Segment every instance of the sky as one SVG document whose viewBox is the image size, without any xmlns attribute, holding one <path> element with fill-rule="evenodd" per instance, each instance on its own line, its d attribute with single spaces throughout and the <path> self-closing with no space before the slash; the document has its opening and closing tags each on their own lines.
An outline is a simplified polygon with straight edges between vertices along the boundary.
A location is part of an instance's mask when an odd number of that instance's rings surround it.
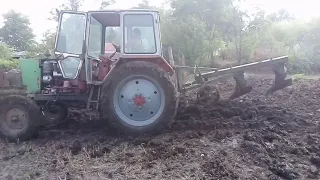
<svg viewBox="0 0 320 180">
<path fill-rule="evenodd" d="M 247 1 L 245 5 L 248 9 L 255 7 L 253 6 L 258 6 L 262 9 L 266 10 L 268 12 L 274 12 L 279 10 L 284 9 L 293 14 L 298 18 L 308 20 L 312 18 L 320 16 L 319 6 L 320 4 L 319 0 L 245 0 Z"/>
<path fill-rule="evenodd" d="M 37 40 L 40 40 L 45 30 L 56 28 L 56 22 L 48 20 L 50 16 L 49 12 L 54 8 L 58 7 L 66 1 L 64 0 L 0 0 L 0 15 L 5 13 L 12 9 L 20 12 L 26 15 L 30 18 L 32 28 L 37 37 Z M 242 6 L 249 10 L 255 8 L 253 7 L 258 6 L 263 9 L 270 13 L 282 9 L 284 9 L 295 15 L 296 17 L 307 20 L 315 17 L 320 16 L 319 6 L 320 2 L 319 0 L 246 0 L 247 2 Z M 142 0 L 116 0 L 117 3 L 107 8 L 121 9 L 125 9 L 129 8 L 138 4 Z M 94 10 L 98 9 L 100 4 L 101 0 L 84 0 L 83 9 L 84 11 L 89 10 Z M 160 5 L 166 1 L 164 0 L 150 0 L 150 5 Z M 0 18 L 0 27 L 4 19 Z"/>
</svg>

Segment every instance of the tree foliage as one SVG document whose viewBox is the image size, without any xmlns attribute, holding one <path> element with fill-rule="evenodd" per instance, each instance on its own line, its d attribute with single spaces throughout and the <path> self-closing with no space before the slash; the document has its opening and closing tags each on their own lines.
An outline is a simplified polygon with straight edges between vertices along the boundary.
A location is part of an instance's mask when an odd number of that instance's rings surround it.
<svg viewBox="0 0 320 180">
<path fill-rule="evenodd" d="M 83 1 L 84 0 L 67 0 L 65 4 L 61 4 L 58 8 L 55 8 L 50 11 L 51 17 L 50 16 L 49 20 L 53 20 L 57 22 L 59 21 L 59 11 L 63 10 L 78 11 L 79 11 L 82 5 Z M 102 4 L 104 1 L 105 0 L 102 0 Z"/>
<path fill-rule="evenodd" d="M 12 56 L 12 49 L 10 49 L 10 47 L 4 43 L 0 43 L 0 59 L 2 60 L 6 59 L 10 59 Z"/>
<path fill-rule="evenodd" d="M 148 0 L 141 0 L 139 4 L 132 8 L 147 9 L 155 9 L 160 12 L 161 20 L 161 37 L 163 45 L 172 46 L 175 59 L 179 60 L 183 59 L 187 65 L 192 66 L 196 64 L 207 66 L 224 66 L 227 64 L 235 64 L 251 62 L 277 56 L 288 55 L 290 60 L 289 67 L 289 72 L 306 73 L 318 72 L 320 68 L 320 17 L 308 22 L 299 21 L 288 12 L 283 9 L 268 15 L 264 10 L 258 8 L 249 12 L 243 10 L 241 4 L 246 0 L 167 0 L 167 4 L 170 8 L 152 6 Z M 43 40 L 35 47 L 36 51 L 42 51 L 54 49 L 55 32 L 48 31 L 44 33 Z M 78 11 L 82 7 L 83 0 L 69 0 L 64 4 L 57 9 Z M 120 40 L 119 29 L 108 28 L 106 37 L 108 42 L 115 42 Z M 100 9 L 104 9 L 108 6 L 116 2 L 116 0 L 100 0 Z M 13 43 L 21 39 L 20 35 L 15 35 L 15 41 L 11 37 L 12 42 L 5 42 L 11 47 L 15 47 Z M 56 10 L 53 10 L 51 19 L 57 21 L 59 14 Z M 28 20 L 23 23 L 28 25 Z"/>
<path fill-rule="evenodd" d="M 314 20 L 309 23 L 300 21 L 286 11 L 282 10 L 269 14 L 258 8 L 254 11 L 248 12 L 240 8 L 241 0 L 169 0 L 172 9 L 160 9 L 162 17 L 161 27 L 163 43 L 173 47 L 175 57 L 179 58 L 183 57 L 188 65 L 192 66 L 196 63 L 203 65 L 217 65 L 226 64 L 230 62 L 236 64 L 250 62 L 283 55 L 289 55 L 290 61 L 289 71 L 294 72 L 305 73 L 316 72 L 320 70 L 320 18 Z M 148 4 L 146 0 L 140 7 L 144 7 Z"/>
<path fill-rule="evenodd" d="M 29 18 L 20 13 L 19 13 L 12 10 L 3 15 L 4 21 L 4 25 L 0 30 L 0 40 L 8 45 L 18 51 L 25 51 L 27 50 L 31 47 L 34 42 L 34 38 L 35 36 L 30 26 L 30 23 Z"/>
<path fill-rule="evenodd" d="M 45 31 L 42 37 L 42 39 L 40 43 L 39 42 L 35 48 L 35 52 L 39 53 L 43 53 L 49 50 L 49 51 L 53 51 L 54 49 L 56 34 L 56 32 L 53 32 L 49 30 Z"/>
<path fill-rule="evenodd" d="M 106 7 L 111 5 L 115 3 L 117 1 L 113 0 L 101 0 L 100 9 L 101 10 L 106 8 Z"/>
</svg>

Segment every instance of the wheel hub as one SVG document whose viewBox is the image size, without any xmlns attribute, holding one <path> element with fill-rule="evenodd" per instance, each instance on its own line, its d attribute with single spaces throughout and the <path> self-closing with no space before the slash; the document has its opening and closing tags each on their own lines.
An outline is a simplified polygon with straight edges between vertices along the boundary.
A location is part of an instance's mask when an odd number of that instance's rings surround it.
<svg viewBox="0 0 320 180">
<path fill-rule="evenodd" d="M 19 108 L 13 108 L 6 112 L 5 120 L 7 127 L 13 130 L 18 130 L 22 129 L 26 126 L 28 117 L 26 112 Z"/>
<path fill-rule="evenodd" d="M 164 93 L 159 84 L 154 80 L 148 77 L 144 76 L 132 76 L 122 81 L 116 89 L 114 96 L 114 103 L 115 110 L 120 119 L 129 124 L 133 126 L 144 126 L 153 123 L 162 113 L 164 109 Z"/>
<path fill-rule="evenodd" d="M 145 97 L 144 97 L 140 94 L 141 95 L 136 95 L 133 99 L 133 100 L 135 104 L 135 105 L 139 106 L 143 106 L 146 102 L 145 101 Z"/>
</svg>

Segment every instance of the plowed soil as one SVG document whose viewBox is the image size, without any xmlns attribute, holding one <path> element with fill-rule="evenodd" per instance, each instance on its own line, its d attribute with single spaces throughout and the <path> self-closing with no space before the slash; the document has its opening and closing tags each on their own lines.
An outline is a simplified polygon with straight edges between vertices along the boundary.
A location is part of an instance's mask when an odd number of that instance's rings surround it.
<svg viewBox="0 0 320 180">
<path fill-rule="evenodd" d="M 70 180 L 79 179 L 93 180 L 104 179 L 226 179 L 274 180 L 281 179 L 320 179 L 320 130 L 319 126 L 320 116 L 320 80 L 301 80 L 294 82 L 293 86 L 281 90 L 266 98 L 263 94 L 272 83 L 272 79 L 265 77 L 255 77 L 250 79 L 254 88 L 251 93 L 232 101 L 222 100 L 220 102 L 204 104 L 196 104 L 195 95 L 190 95 L 181 101 L 188 102 L 189 106 L 181 105 L 175 122 L 172 127 L 159 135 L 135 138 L 125 137 L 112 133 L 102 122 L 85 120 L 74 120 L 67 126 L 42 130 L 37 138 L 32 141 L 15 143 L 0 142 L 0 179 L 55 179 L 59 180 L 66 179 Z M 233 92 L 234 84 L 228 81 L 220 83 L 218 87 L 224 99 Z"/>
</svg>

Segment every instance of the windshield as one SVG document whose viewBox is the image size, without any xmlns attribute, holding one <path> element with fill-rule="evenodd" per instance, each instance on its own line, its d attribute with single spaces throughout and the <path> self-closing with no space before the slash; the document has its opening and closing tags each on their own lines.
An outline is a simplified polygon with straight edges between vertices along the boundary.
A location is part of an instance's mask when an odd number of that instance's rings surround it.
<svg viewBox="0 0 320 180">
<path fill-rule="evenodd" d="M 156 53 L 155 31 L 154 28 L 154 19 L 152 15 L 150 14 L 126 14 L 124 17 L 124 29 L 125 39 L 124 37 L 125 43 L 125 53 L 142 54 L 151 54 Z"/>
<path fill-rule="evenodd" d="M 85 18 L 86 16 L 83 14 L 81 14 L 63 13 L 62 15 L 60 31 L 58 37 L 57 45 L 56 49 L 58 52 L 74 54 L 81 54 L 82 52 L 82 46 L 84 38 L 85 26 Z"/>
</svg>

